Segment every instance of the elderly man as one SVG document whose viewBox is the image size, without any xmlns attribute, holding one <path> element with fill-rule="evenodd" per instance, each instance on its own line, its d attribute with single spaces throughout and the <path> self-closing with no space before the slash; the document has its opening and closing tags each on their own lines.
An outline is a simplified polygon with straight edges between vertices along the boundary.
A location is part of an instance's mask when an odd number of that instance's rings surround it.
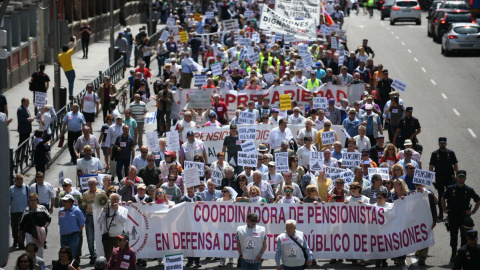
<svg viewBox="0 0 480 270">
<path fill-rule="evenodd" d="M 137 142 L 138 138 L 138 127 L 137 122 L 132 116 L 132 111 L 130 108 L 125 110 L 125 118 L 123 119 L 123 123 L 128 126 L 129 126 L 130 130 L 130 135 L 134 140 L 134 142 Z"/>
<path fill-rule="evenodd" d="M 73 204 L 75 200 L 73 196 L 68 194 L 61 199 L 64 205 L 59 211 L 59 218 L 60 240 L 61 246 L 69 246 L 72 250 L 73 257 L 76 258 L 80 241 L 81 232 L 84 226 L 85 220 L 84 216 L 82 212 L 78 207 Z"/>
<path fill-rule="evenodd" d="M 371 159 L 377 163 L 378 164 L 380 164 L 380 161 L 383 155 L 385 147 L 384 139 L 384 135 L 380 134 L 376 137 L 376 145 L 372 146 L 369 150 Z"/>
<path fill-rule="evenodd" d="M 375 174 L 371 177 L 372 183 L 372 185 L 364 189 L 362 189 L 362 195 L 364 195 L 370 198 L 370 203 L 374 205 L 377 201 L 377 195 L 379 192 L 383 192 L 387 193 L 388 192 L 387 187 L 383 186 L 383 182 L 381 177 L 379 174 Z"/>
<path fill-rule="evenodd" d="M 183 166 L 185 160 L 189 161 L 193 161 L 195 155 L 199 155 L 203 156 L 205 164 L 209 163 L 208 162 L 208 157 L 205 145 L 203 144 L 202 140 L 198 139 L 196 139 L 194 135 L 195 135 L 193 131 L 188 131 L 187 134 L 187 141 L 182 144 L 181 147 L 179 154 L 179 160 L 182 166 Z"/>
<path fill-rule="evenodd" d="M 268 182 L 272 187 L 274 189 L 276 189 L 280 184 L 284 182 L 284 178 L 283 178 L 282 174 L 276 172 L 275 162 L 274 161 L 270 161 L 268 164 L 268 172 L 263 174 L 262 180 L 264 180 Z"/>
<path fill-rule="evenodd" d="M 313 121 L 310 119 L 306 119 L 305 122 L 305 128 L 300 129 L 300 130 L 297 137 L 297 143 L 302 146 L 304 145 L 304 140 L 302 140 L 306 137 L 316 138 L 318 131 L 317 129 L 313 128 Z"/>
<path fill-rule="evenodd" d="M 18 249 L 24 249 L 25 247 L 24 241 L 18 241 L 24 239 L 20 239 L 18 231 L 19 226 L 22 215 L 28 204 L 29 189 L 28 185 L 24 184 L 24 178 L 22 174 L 17 174 L 14 179 L 15 185 L 10 186 L 9 190 L 10 196 L 10 217 L 12 235 L 13 239 L 13 243 L 12 247 L 14 248 L 18 245 Z"/>
<path fill-rule="evenodd" d="M 181 61 L 181 73 L 182 71 L 181 80 L 181 87 L 185 89 L 187 89 L 191 87 L 191 82 L 193 77 L 193 73 L 197 70 L 194 64 L 192 63 L 195 61 L 192 57 L 191 59 L 189 52 L 185 52 L 184 57 Z"/>
<path fill-rule="evenodd" d="M 341 111 L 336 107 L 335 106 L 335 99 L 330 97 L 327 109 L 325 110 L 325 114 L 326 118 L 330 120 L 333 125 L 340 125 L 342 124 Z"/>
<path fill-rule="evenodd" d="M 296 125 L 303 124 L 305 123 L 305 119 L 300 113 L 300 108 L 298 107 L 294 107 L 293 112 L 293 114 L 289 115 L 288 118 L 288 124 Z"/>
<path fill-rule="evenodd" d="M 120 181 L 119 185 L 118 192 L 122 197 L 122 201 L 126 202 L 133 199 L 132 198 L 137 194 L 137 189 L 139 184 L 144 184 L 143 179 L 137 176 L 137 169 L 133 164 L 130 168 L 128 175 L 126 177 Z"/>
<path fill-rule="evenodd" d="M 381 121 L 381 117 L 377 114 L 373 112 L 373 105 L 369 104 L 368 103 L 365 107 L 366 112 L 363 116 L 360 125 L 364 125 L 366 128 L 366 136 L 369 138 L 370 142 L 375 141 L 375 139 L 379 134 L 383 134 L 383 129 Z"/>
<path fill-rule="evenodd" d="M 371 186 L 371 182 L 365 178 L 364 179 L 363 171 L 363 167 L 359 166 L 356 166 L 353 168 L 354 178 L 353 182 L 357 182 L 358 183 L 362 186 L 362 190 L 363 190 Z"/>
<path fill-rule="evenodd" d="M 261 263 L 261 259 L 267 247 L 267 238 L 266 234 L 265 227 L 257 225 L 259 219 L 257 213 L 247 213 L 247 225 L 242 225 L 237 228 L 237 232 L 235 237 L 237 241 L 237 250 L 239 254 L 241 261 L 242 269 L 252 270 L 256 270 L 260 269 Z"/>
<path fill-rule="evenodd" d="M 93 149 L 95 149 L 97 155 L 93 154 L 92 155 L 92 156 L 100 158 L 100 145 L 97 139 L 94 135 L 91 134 L 91 127 L 87 126 L 83 126 L 82 131 L 83 135 L 78 138 L 74 146 L 74 148 L 77 159 L 84 157 L 85 155 L 83 152 L 84 146 L 88 145 Z"/>
<path fill-rule="evenodd" d="M 204 190 L 200 195 L 204 201 L 215 201 L 219 198 L 222 198 L 222 192 L 219 190 L 215 189 L 216 185 L 215 184 L 211 179 L 208 179 L 207 182 L 207 190 Z"/>
<path fill-rule="evenodd" d="M 135 152 L 135 144 L 133 140 L 129 135 L 129 128 L 126 124 L 122 128 L 123 134 L 117 138 L 113 147 L 117 153 L 112 155 L 116 160 L 117 164 L 116 169 L 116 173 L 119 179 L 123 178 L 122 177 L 122 169 L 123 167 L 126 176 L 128 172 L 128 167 L 131 163 L 134 158 Z"/>
<path fill-rule="evenodd" d="M 354 136 L 353 138 L 355 139 L 356 143 L 356 147 L 359 152 L 361 152 L 364 150 L 368 150 L 371 148 L 371 144 L 370 140 L 366 135 L 366 128 L 364 125 L 360 125 L 359 127 L 358 125 L 358 135 Z"/>
<path fill-rule="evenodd" d="M 155 164 L 156 159 L 155 158 L 155 153 L 151 153 L 146 156 L 147 161 L 147 165 L 143 167 L 140 168 L 138 172 L 138 176 L 143 179 L 144 182 L 146 186 L 152 185 L 159 186 L 163 183 L 163 179 L 161 179 L 162 175 L 160 168 L 156 167 Z"/>
<path fill-rule="evenodd" d="M 304 269 L 305 264 L 309 266 L 312 264 L 313 256 L 303 232 L 296 230 L 296 221 L 291 219 L 286 221 L 286 231 L 278 236 L 276 240 L 276 251 L 275 258 L 277 270 L 300 270 Z M 305 259 L 304 254 L 304 250 L 307 255 L 307 259 Z"/>
<path fill-rule="evenodd" d="M 293 177 L 292 172 L 288 171 L 282 173 L 284 181 L 281 181 L 276 190 L 276 196 L 280 195 L 285 196 L 285 192 L 284 188 L 285 186 L 289 186 L 293 188 L 292 196 L 302 199 L 303 197 L 301 189 L 297 184 L 293 182 Z"/>
<path fill-rule="evenodd" d="M 140 169 L 148 165 L 147 154 L 148 156 L 148 147 L 146 146 L 141 146 L 140 149 L 140 155 L 137 155 L 133 160 L 132 165 Z"/>
<path fill-rule="evenodd" d="M 115 99 L 118 94 L 118 90 L 117 90 L 115 85 L 111 83 L 110 77 L 109 76 L 105 76 L 103 80 L 103 84 L 100 85 L 97 91 L 97 94 L 100 100 L 101 106 L 102 106 L 103 118 L 104 120 L 108 113 L 112 113 L 110 112 L 112 111 L 109 112 L 109 104 L 111 101 L 115 101 Z"/>
<path fill-rule="evenodd" d="M 331 129 L 332 122 L 329 120 L 325 120 L 323 124 L 323 129 L 319 130 L 316 137 L 315 142 L 316 146 L 319 151 L 326 147 L 330 145 L 324 145 L 322 141 L 322 133 L 325 132 L 333 131 L 335 130 Z M 336 132 L 335 133 L 335 141 L 339 140 L 338 139 Z"/>
<path fill-rule="evenodd" d="M 128 210 L 124 207 L 119 205 L 120 201 L 120 195 L 116 193 L 112 193 L 109 198 L 110 202 L 101 212 L 97 220 L 98 224 L 103 224 L 102 230 L 102 234 L 108 234 L 107 238 L 103 239 L 102 240 L 104 248 L 104 253 L 106 258 L 109 259 L 112 253 L 114 247 L 117 246 L 117 236 L 123 233 L 125 229 L 125 225 L 128 219 Z"/>
<path fill-rule="evenodd" d="M 331 148 L 327 147 L 322 151 L 324 155 L 324 164 L 325 166 L 334 167 L 339 167 L 338 164 L 338 160 L 332 157 Z"/>
<path fill-rule="evenodd" d="M 148 113 L 148 109 L 145 103 L 146 102 L 141 101 L 141 97 L 139 94 L 135 94 L 134 97 L 134 101 L 130 104 L 130 108 L 132 112 L 132 116 L 136 121 L 137 123 L 138 139 L 135 143 L 140 146 L 144 145 L 143 144 L 144 122 L 145 122 L 146 114 Z"/>
<path fill-rule="evenodd" d="M 35 193 L 37 194 L 39 198 L 39 202 L 38 203 L 44 206 L 49 212 L 51 214 L 53 213 L 54 203 L 54 198 L 55 198 L 53 186 L 49 183 L 45 181 L 45 177 L 43 172 L 37 172 L 35 178 L 35 183 L 33 183 L 30 187 L 29 193 Z"/>
<path fill-rule="evenodd" d="M 273 151 L 273 157 L 275 157 L 275 154 L 278 153 L 287 152 L 288 154 L 288 158 L 293 157 L 291 156 L 295 155 L 295 151 L 291 149 L 287 148 L 289 147 L 289 144 L 287 140 L 282 140 L 281 143 L 280 148 Z"/>
<path fill-rule="evenodd" d="M 293 136 L 291 131 L 287 126 L 287 119 L 281 118 L 279 121 L 279 126 L 275 128 L 272 129 L 269 136 L 267 140 L 267 142 L 270 146 L 271 151 L 273 154 L 273 152 L 281 147 L 281 141 L 286 140 L 290 145 L 294 145 L 294 141 Z"/>
<path fill-rule="evenodd" d="M 72 165 L 77 163 L 77 156 L 74 149 L 74 145 L 79 137 L 81 136 L 82 132 L 82 127 L 87 123 L 83 115 L 79 110 L 79 105 L 75 102 L 72 107 L 72 111 L 68 112 L 64 117 L 62 121 L 63 122 L 62 127 L 61 136 L 63 137 L 68 128 L 68 148 L 70 153 Z"/>
<path fill-rule="evenodd" d="M 253 182 L 248 184 L 247 188 L 250 189 L 250 187 L 255 186 L 259 187 L 261 191 L 261 197 L 265 198 L 268 202 L 273 203 L 275 199 L 274 193 L 272 187 L 267 181 L 263 180 L 262 181 L 263 173 L 257 170 L 253 172 Z"/>
<path fill-rule="evenodd" d="M 218 117 L 218 121 L 223 125 L 229 124 L 228 123 L 228 109 L 226 104 L 222 101 L 220 101 L 220 96 L 219 94 L 215 94 L 213 98 L 212 107 L 212 109 Z"/>
<path fill-rule="evenodd" d="M 398 152 L 398 157 L 399 159 L 403 159 L 405 150 L 409 149 L 412 150 L 412 155 L 411 159 L 417 162 L 420 169 L 422 168 L 421 157 L 421 153 L 418 152 L 413 149 L 413 144 L 411 140 L 410 139 L 406 139 L 408 140 L 405 140 L 404 145 L 405 149 Z"/>
<path fill-rule="evenodd" d="M 83 193 L 82 198 L 82 207 L 85 214 L 85 227 L 88 246 L 90 257 L 90 264 L 94 264 L 97 257 L 96 256 L 94 241 L 95 241 L 95 235 L 93 215 L 93 203 L 96 195 L 103 194 L 105 193 L 105 191 L 97 188 L 97 179 L 93 177 L 88 180 L 88 185 L 89 189 Z"/>
</svg>

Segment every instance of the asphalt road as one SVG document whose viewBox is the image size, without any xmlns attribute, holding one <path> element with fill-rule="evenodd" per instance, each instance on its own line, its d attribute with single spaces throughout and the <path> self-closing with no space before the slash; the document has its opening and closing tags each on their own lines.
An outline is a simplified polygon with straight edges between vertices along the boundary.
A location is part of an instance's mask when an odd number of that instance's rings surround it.
<svg viewBox="0 0 480 270">
<path fill-rule="evenodd" d="M 460 167 L 468 172 L 467 184 L 480 191 L 480 183 L 475 179 L 480 170 L 475 164 L 480 158 L 479 149 L 480 123 L 476 118 L 476 108 L 480 101 L 479 57 L 466 54 L 444 57 L 440 52 L 440 46 L 427 37 L 425 13 L 422 14 L 422 25 L 417 26 L 413 23 L 398 23 L 394 26 L 390 26 L 388 21 L 381 21 L 377 10 L 373 18 L 362 15 L 346 18 L 344 29 L 347 28 L 349 50 L 354 50 L 365 38 L 369 39 L 369 44 L 375 52 L 375 64 L 381 63 L 389 70 L 391 78 L 397 78 L 408 83 L 406 92 L 401 94 L 405 104 L 414 108 L 414 116 L 419 118 L 423 131 L 419 136 L 420 143 L 424 146 L 423 159 L 424 168 L 428 168 L 430 153 L 437 148 L 438 137 L 443 136 L 448 138 L 448 147 L 456 152 Z M 448 269 L 450 253 L 449 236 L 442 221 L 434 228 L 435 244 L 430 250 L 427 264 L 429 269 Z M 45 179 L 58 188 L 58 172 L 63 169 L 66 175 L 75 175 L 75 167 L 69 163 L 68 151 L 66 151 L 47 172 Z M 58 210 L 53 213 L 53 219 L 48 238 L 48 249 L 44 251 L 47 265 L 58 256 L 59 241 L 58 226 Z M 345 269 L 358 268 L 348 263 L 330 265 L 327 260 L 318 260 L 319 264 L 314 269 Z M 407 265 L 403 267 L 388 267 L 392 269 L 418 269 L 416 256 L 407 256 Z M 218 261 L 202 260 L 203 269 L 219 269 Z M 10 252 L 10 259 L 6 269 L 13 269 L 14 262 L 21 251 Z M 274 260 L 266 260 L 261 269 L 275 269 Z M 161 269 L 154 260 L 148 263 L 147 269 Z M 82 269 L 92 269 L 88 264 L 88 259 L 82 259 Z M 480 224 L 479 212 L 473 218 L 476 224 Z M 94 125 L 94 134 L 98 134 L 100 123 Z M 152 74 L 157 74 L 157 66 L 154 60 Z M 82 254 L 89 254 L 85 242 Z M 234 269 L 232 264 L 220 269 Z M 154 127 L 147 127 L 149 132 Z M 154 104 L 150 104 L 151 111 Z M 375 267 L 370 264 L 368 268 Z"/>
</svg>

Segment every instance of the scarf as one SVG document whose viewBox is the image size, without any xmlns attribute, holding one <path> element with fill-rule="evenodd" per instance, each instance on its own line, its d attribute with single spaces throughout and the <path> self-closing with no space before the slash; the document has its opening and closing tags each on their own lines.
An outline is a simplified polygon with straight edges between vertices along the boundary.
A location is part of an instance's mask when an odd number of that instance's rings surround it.
<svg viewBox="0 0 480 270">
<path fill-rule="evenodd" d="M 158 204 L 162 204 L 167 201 L 164 199 L 160 200 L 156 199 L 156 203 Z"/>
</svg>

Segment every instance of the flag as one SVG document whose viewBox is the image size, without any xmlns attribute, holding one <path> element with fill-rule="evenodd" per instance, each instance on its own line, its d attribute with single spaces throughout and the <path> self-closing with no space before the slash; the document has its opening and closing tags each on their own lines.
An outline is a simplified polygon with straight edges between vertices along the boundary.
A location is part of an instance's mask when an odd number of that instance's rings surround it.
<svg viewBox="0 0 480 270">
<path fill-rule="evenodd" d="M 334 23 L 333 19 L 331 17 L 325 10 L 324 5 L 322 0 L 321 3 L 321 8 L 323 16 L 323 23 L 325 23 L 329 25 L 333 25 Z"/>
</svg>

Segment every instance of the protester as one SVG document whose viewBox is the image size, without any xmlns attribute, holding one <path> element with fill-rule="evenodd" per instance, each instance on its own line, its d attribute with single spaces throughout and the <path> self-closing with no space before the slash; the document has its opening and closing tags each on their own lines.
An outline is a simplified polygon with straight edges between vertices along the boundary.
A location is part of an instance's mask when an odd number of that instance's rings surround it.
<svg viewBox="0 0 480 270">
<path fill-rule="evenodd" d="M 285 270 L 299 270 L 304 269 L 304 265 L 310 266 L 312 263 L 313 256 L 303 232 L 296 230 L 296 221 L 291 219 L 286 221 L 286 231 L 280 234 L 276 239 L 276 250 L 275 259 L 278 270 L 284 269 Z"/>
<path fill-rule="evenodd" d="M 27 253 L 22 253 L 17 259 L 14 270 L 34 270 L 35 265 L 34 264 L 33 258 Z"/>
<path fill-rule="evenodd" d="M 237 232 L 235 238 L 237 241 L 237 249 L 239 256 L 240 263 L 242 270 L 259 270 L 261 266 L 262 257 L 267 247 L 267 237 L 265 227 L 257 225 L 259 219 L 257 213 L 248 213 L 246 219 L 247 217 L 247 225 L 242 225 L 237 228 Z"/>
<path fill-rule="evenodd" d="M 27 244 L 25 249 L 29 256 L 33 259 L 34 267 L 33 269 L 38 270 L 42 270 L 46 269 L 45 261 L 41 258 L 37 256 L 38 249 L 39 249 L 38 245 L 35 242 L 31 242 Z"/>
<path fill-rule="evenodd" d="M 127 233 L 123 233 L 117 236 L 117 247 L 115 247 L 109 260 L 107 269 L 112 270 L 120 269 L 135 270 L 137 269 L 136 262 L 136 254 L 134 250 L 129 246 L 129 237 Z"/>
<path fill-rule="evenodd" d="M 73 258 L 76 258 L 81 235 L 81 231 L 83 230 L 85 220 L 84 216 L 82 212 L 78 207 L 73 204 L 75 200 L 73 196 L 68 194 L 61 199 L 64 205 L 59 211 L 59 218 L 60 238 L 61 246 L 66 246 L 70 247 L 72 252 Z"/>
<path fill-rule="evenodd" d="M 59 251 L 59 253 L 58 260 L 53 263 L 52 270 L 81 270 L 81 268 L 78 261 L 75 260 L 74 255 L 72 252 L 72 249 L 68 246 L 62 246 Z"/>
<path fill-rule="evenodd" d="M 14 185 L 10 186 L 9 190 L 10 196 L 10 220 L 13 243 L 12 248 L 16 248 L 18 244 L 18 249 L 24 249 L 25 247 L 24 239 L 20 237 L 19 232 L 19 224 L 25 209 L 29 206 L 29 193 L 30 193 L 28 185 L 24 184 L 24 176 L 21 174 L 16 174 L 14 178 Z M 37 250 L 38 252 L 38 245 Z"/>
<path fill-rule="evenodd" d="M 105 191 L 97 188 L 97 179 L 93 177 L 89 178 L 87 183 L 88 185 L 88 190 L 82 194 L 82 210 L 85 215 L 85 228 L 88 247 L 89 253 L 90 264 L 94 264 L 96 259 L 96 255 L 94 243 L 95 239 L 93 209 L 93 205 L 95 197 L 100 194 L 105 194 Z"/>
<path fill-rule="evenodd" d="M 46 241 L 46 231 L 51 221 L 51 216 L 47 209 L 43 205 L 39 204 L 39 198 L 36 193 L 32 192 L 28 197 L 29 205 L 24 211 L 19 224 L 19 242 L 23 244 L 24 238 L 27 243 L 34 242 L 39 246 L 38 253 L 37 253 L 40 258 L 43 258 L 43 253 L 44 245 Z"/>
<path fill-rule="evenodd" d="M 101 240 L 103 244 L 105 257 L 110 258 L 114 248 L 117 244 L 118 239 L 117 236 L 123 233 L 128 217 L 128 210 L 124 207 L 119 205 L 121 199 L 119 194 L 114 193 L 109 196 L 109 203 L 103 209 L 98 217 L 97 222 L 104 225 L 102 231 L 102 238 Z"/>
</svg>

